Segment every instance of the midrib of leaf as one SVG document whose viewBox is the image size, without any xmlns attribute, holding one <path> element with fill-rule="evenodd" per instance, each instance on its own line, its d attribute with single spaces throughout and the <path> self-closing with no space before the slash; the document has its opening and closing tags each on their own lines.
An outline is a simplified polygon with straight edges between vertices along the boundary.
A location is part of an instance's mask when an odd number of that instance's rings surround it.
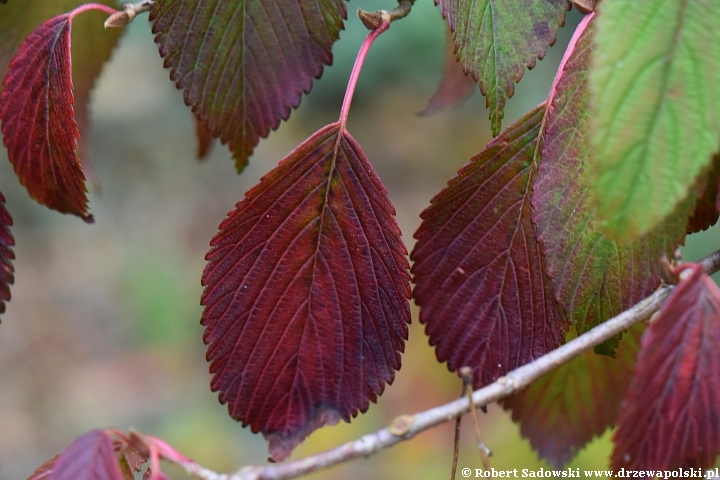
<svg viewBox="0 0 720 480">
<path fill-rule="evenodd" d="M 661 60 L 664 65 L 662 68 L 663 72 L 659 97 L 661 100 L 657 102 L 654 112 L 653 119 L 647 130 L 648 134 L 652 134 L 655 131 L 658 124 L 659 115 L 666 103 L 668 83 L 672 66 L 672 60 L 675 56 L 676 49 L 680 41 L 681 28 L 683 24 L 687 5 L 687 0 L 681 0 L 680 14 L 677 23 L 675 27 L 674 40 L 671 44 L 670 50 L 663 60 Z M 633 183 L 636 184 L 649 160 L 649 155 L 647 155 L 649 144 L 648 142 L 641 142 L 640 149 L 640 168 L 636 168 L 633 175 Z M 625 104 L 628 96 L 637 82 L 642 78 L 638 75 L 625 91 L 622 100 L 618 103 L 621 105 Z M 634 203 L 634 194 L 627 197 L 621 209 L 625 209 L 630 204 Z M 633 39 L 630 49 L 640 41 L 642 37 L 642 33 Z M 613 116 L 614 120 L 620 112 L 620 109 L 616 109 Z M 651 23 L 653 17 L 648 17 L 646 26 Z M 650 59 L 645 65 L 650 65 L 655 59 Z M 615 177 L 619 180 L 621 177 Z"/>
</svg>

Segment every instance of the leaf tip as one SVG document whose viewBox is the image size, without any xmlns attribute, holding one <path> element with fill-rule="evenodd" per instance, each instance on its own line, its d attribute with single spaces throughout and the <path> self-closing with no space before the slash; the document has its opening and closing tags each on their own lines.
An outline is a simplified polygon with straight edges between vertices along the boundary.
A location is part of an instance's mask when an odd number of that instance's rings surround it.
<svg viewBox="0 0 720 480">
<path fill-rule="evenodd" d="M 269 451 L 273 461 L 280 462 L 288 458 L 295 447 L 301 443 L 314 431 L 324 426 L 329 426 L 336 425 L 343 418 L 341 412 L 328 406 L 324 406 L 315 410 L 314 415 L 309 416 L 305 424 L 299 426 L 288 432 L 272 432 L 263 434 L 266 439 L 269 443 Z"/>
</svg>

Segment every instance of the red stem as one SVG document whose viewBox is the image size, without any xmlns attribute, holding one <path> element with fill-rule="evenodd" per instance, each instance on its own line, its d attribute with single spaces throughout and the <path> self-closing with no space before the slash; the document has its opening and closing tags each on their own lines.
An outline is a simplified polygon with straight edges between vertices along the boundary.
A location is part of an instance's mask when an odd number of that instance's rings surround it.
<svg viewBox="0 0 720 480">
<path fill-rule="evenodd" d="M 379 35 L 388 29 L 390 25 L 387 21 L 382 21 L 381 25 L 369 33 L 361 47 L 352 70 L 341 109 L 340 117 L 338 122 L 341 132 L 345 130 L 349 111 L 357 81 L 363 64 L 371 45 Z"/>
<path fill-rule="evenodd" d="M 69 19 L 71 20 L 77 15 L 89 10 L 99 10 L 111 15 L 118 12 L 118 11 L 106 5 L 97 3 L 89 3 L 81 5 L 73 10 L 69 14 Z"/>
</svg>

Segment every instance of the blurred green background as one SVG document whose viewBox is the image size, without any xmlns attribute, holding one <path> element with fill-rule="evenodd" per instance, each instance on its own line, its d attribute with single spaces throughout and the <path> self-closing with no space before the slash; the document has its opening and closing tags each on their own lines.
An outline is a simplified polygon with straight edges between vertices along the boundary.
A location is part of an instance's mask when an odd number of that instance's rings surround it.
<svg viewBox="0 0 720 480">
<path fill-rule="evenodd" d="M 367 32 L 354 14 L 355 9 L 393 8 L 393 1 L 365 1 L 349 4 L 349 21 L 334 49 L 335 61 L 288 121 L 261 143 L 244 174 L 237 176 L 228 150 L 217 143 L 208 162 L 198 164 L 191 114 L 163 68 L 145 16 L 132 23 L 94 92 L 91 145 L 100 191 L 90 196 L 95 225 L 50 211 L 32 201 L 17 181 L 3 149 L 0 153 L 0 185 L 15 221 L 16 283 L 0 331 L 0 480 L 22 479 L 86 430 L 101 427 L 133 428 L 165 439 L 183 453 L 216 471 L 229 472 L 243 465 L 266 463 L 267 443 L 231 419 L 210 389 L 199 318 L 200 278 L 209 241 L 228 211 L 278 161 L 318 128 L 337 119 L 347 79 L 358 48 Z M 376 41 L 361 75 L 348 125 L 388 188 L 409 250 L 422 210 L 453 174 L 491 139 L 484 100 L 477 91 L 461 108 L 429 118 L 418 117 L 439 81 L 445 47 L 445 23 L 431 0 L 418 1 L 409 17 L 396 23 Z M 293 459 L 320 451 L 386 426 L 397 415 L 423 410 L 457 398 L 461 386 L 458 378 L 435 360 L 414 308 L 414 319 L 401 371 L 376 405 L 351 423 L 319 430 L 294 452 Z M 452 456 L 453 425 L 446 424 L 378 455 L 308 476 L 312 479 L 412 478 L 417 480 L 448 478 Z M 494 453 L 490 463 L 497 469 L 544 467 L 506 414 L 493 405 L 481 418 L 485 441 Z M 555 46 L 538 66 L 526 74 L 506 108 L 505 126 L 543 100 L 579 15 L 571 11 Z M 610 450 L 609 432 L 578 455 L 571 467 L 605 468 Z M 481 464 L 467 418 L 463 426 L 459 467 L 480 468 Z M 718 230 L 688 239 L 687 258 L 696 258 L 712 250 Z M 187 476 L 169 465 L 165 471 L 177 480 Z"/>
</svg>

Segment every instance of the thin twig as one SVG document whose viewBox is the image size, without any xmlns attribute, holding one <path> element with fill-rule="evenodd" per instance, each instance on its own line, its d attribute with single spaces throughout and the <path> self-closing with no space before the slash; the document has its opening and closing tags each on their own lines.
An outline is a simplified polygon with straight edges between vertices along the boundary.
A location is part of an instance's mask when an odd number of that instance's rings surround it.
<svg viewBox="0 0 720 480">
<path fill-rule="evenodd" d="M 470 414 L 473 424 L 478 450 L 485 470 L 490 471 L 489 457 L 493 455 L 489 448 L 485 445 L 482 435 L 480 423 L 477 412 L 477 408 L 473 402 L 472 377 L 472 369 L 466 366 L 461 368 L 458 371 L 463 381 L 464 393 L 469 402 Z M 492 480 L 492 474 L 488 477 Z"/>
<path fill-rule="evenodd" d="M 456 475 L 459 453 L 459 446 L 461 429 L 461 425 L 462 415 L 458 415 L 456 419 L 455 428 L 453 447 L 453 459 L 451 469 L 451 473 L 450 480 L 454 480 Z"/>
<path fill-rule="evenodd" d="M 123 11 L 118 12 L 108 17 L 104 24 L 105 28 L 122 28 L 128 24 L 140 13 L 150 11 L 155 3 L 155 0 L 145 0 L 134 4 L 125 4 Z"/>
<path fill-rule="evenodd" d="M 231 474 L 219 474 L 192 462 L 188 463 L 168 460 L 179 465 L 192 475 L 203 480 L 277 480 L 294 478 L 359 457 L 366 457 L 413 437 L 424 431 L 469 412 L 471 407 L 464 396 L 456 400 L 413 415 L 404 415 L 395 419 L 389 427 L 375 432 L 327 451 L 283 464 L 263 466 L 247 466 Z M 531 362 L 520 367 L 499 378 L 493 383 L 473 392 L 472 399 L 474 405 L 480 407 L 490 404 L 520 391 L 542 375 L 560 366 L 575 357 L 625 330 L 634 324 L 649 317 L 659 309 L 675 285 L 664 285 L 639 303 L 556 349 Z M 720 250 L 699 261 L 707 275 L 720 271 Z"/>
</svg>

